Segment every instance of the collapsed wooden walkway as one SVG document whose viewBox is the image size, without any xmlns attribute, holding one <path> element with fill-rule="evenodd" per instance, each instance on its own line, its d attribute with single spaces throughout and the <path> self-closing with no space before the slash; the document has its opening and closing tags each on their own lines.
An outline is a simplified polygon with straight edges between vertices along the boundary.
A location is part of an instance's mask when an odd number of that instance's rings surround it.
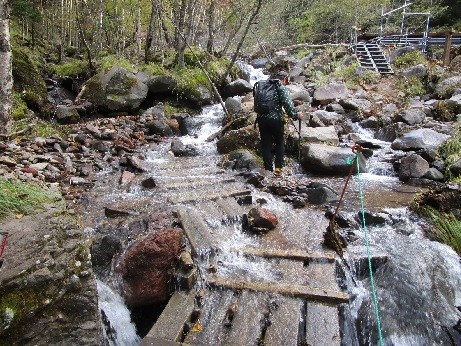
<svg viewBox="0 0 461 346">
<path fill-rule="evenodd" d="M 286 208 L 284 215 L 279 215 L 280 222 L 277 228 L 264 236 L 245 236 L 240 229 L 241 218 L 252 206 L 237 202 L 241 200 L 249 201 L 253 191 L 238 179 L 229 177 L 227 173 L 218 168 L 217 157 L 199 158 L 173 158 L 156 166 L 156 178 L 158 185 L 168 202 L 176 206 L 181 224 L 187 236 L 195 267 L 185 274 L 187 285 L 175 292 L 160 317 L 142 341 L 140 345 L 285 345 L 341 345 L 338 306 L 349 301 L 348 294 L 340 289 L 336 281 L 336 263 L 334 253 L 325 250 L 319 244 L 322 232 L 322 222 L 301 220 L 302 211 L 296 211 Z"/>
</svg>

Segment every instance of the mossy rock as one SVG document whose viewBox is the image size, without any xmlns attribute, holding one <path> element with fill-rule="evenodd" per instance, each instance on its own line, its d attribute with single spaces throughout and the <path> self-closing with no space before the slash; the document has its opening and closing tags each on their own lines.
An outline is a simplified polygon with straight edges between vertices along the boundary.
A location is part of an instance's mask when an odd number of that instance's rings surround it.
<svg viewBox="0 0 461 346">
<path fill-rule="evenodd" d="M 458 103 L 452 100 L 443 100 L 439 101 L 437 106 L 434 110 L 434 118 L 438 120 L 445 121 L 455 121 L 456 119 L 457 114 L 461 114 L 461 105 Z"/>
<path fill-rule="evenodd" d="M 46 116 L 50 114 L 51 106 L 47 99 L 47 87 L 40 71 L 39 64 L 27 50 L 13 47 L 13 53 L 12 68 L 14 83 L 14 90 L 19 93 L 29 108 Z"/>
</svg>

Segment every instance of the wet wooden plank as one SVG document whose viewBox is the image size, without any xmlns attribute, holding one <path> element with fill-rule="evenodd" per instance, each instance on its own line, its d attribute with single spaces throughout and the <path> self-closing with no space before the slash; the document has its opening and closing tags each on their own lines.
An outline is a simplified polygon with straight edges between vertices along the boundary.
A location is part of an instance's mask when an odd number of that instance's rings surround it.
<svg viewBox="0 0 461 346">
<path fill-rule="evenodd" d="M 265 346 L 296 345 L 298 344 L 298 337 L 301 308 L 301 299 L 282 297 L 275 302 L 277 304 L 277 308 L 272 311 L 270 318 L 271 323 L 267 329 L 264 342 Z"/>
<path fill-rule="evenodd" d="M 297 249 L 289 249 L 285 250 L 281 249 L 257 248 L 246 247 L 241 249 L 230 249 L 236 251 L 245 255 L 257 256 L 261 257 L 274 258 L 281 258 L 297 260 L 304 261 L 322 261 L 333 262 L 335 261 L 335 257 L 333 252 L 308 252 L 303 250 Z"/>
<path fill-rule="evenodd" d="M 234 294 L 231 290 L 217 290 L 212 292 L 204 299 L 204 303 L 199 315 L 198 323 L 202 326 L 202 330 L 198 332 L 190 331 L 184 341 L 186 344 L 195 345 L 219 345 L 222 343 L 225 330 L 224 326 L 227 321 L 227 311 L 229 306 L 231 305 Z"/>
<path fill-rule="evenodd" d="M 210 234 L 209 229 L 204 220 L 196 210 L 181 206 L 178 209 L 179 219 L 186 234 L 190 242 L 192 250 L 195 254 L 199 254 L 205 250 L 211 249 L 215 249 L 216 245 Z"/>
<path fill-rule="evenodd" d="M 341 341 L 339 325 L 338 307 L 314 302 L 307 302 L 306 331 L 307 344 L 314 346 L 322 346 L 326 345 L 337 346 L 341 345 Z"/>
<path fill-rule="evenodd" d="M 243 209 L 237 202 L 235 198 L 222 198 L 215 201 L 218 205 L 224 212 L 226 214 L 229 221 L 233 221 L 237 220 L 244 214 L 244 210 Z"/>
<path fill-rule="evenodd" d="M 194 308 L 195 292 L 191 291 L 190 293 L 178 292 L 174 293 L 161 315 L 155 324 L 151 329 L 146 336 L 148 342 L 149 339 L 155 338 L 167 341 L 178 341 L 182 336 L 184 324 L 188 321 Z"/>
<path fill-rule="evenodd" d="M 177 342 L 165 340 L 154 337 L 146 336 L 147 337 L 143 338 L 140 344 L 140 346 L 178 346 L 185 345 L 185 344 Z"/>
<path fill-rule="evenodd" d="M 264 315 L 268 313 L 266 299 L 263 294 L 247 291 L 243 291 L 242 294 L 237 303 L 237 308 L 233 317 L 231 329 L 227 338 L 222 344 L 226 346 L 247 345 L 257 345 L 262 333 Z"/>
<path fill-rule="evenodd" d="M 284 295 L 286 296 L 304 298 L 315 301 L 327 302 L 333 304 L 349 302 L 349 296 L 347 293 L 335 290 L 323 289 L 300 285 L 278 283 L 260 282 L 250 282 L 238 280 L 220 278 L 218 277 L 210 277 L 206 280 L 208 284 L 215 287 L 223 287 L 236 290 L 246 290 L 244 289 L 260 292 L 264 292 Z"/>
<path fill-rule="evenodd" d="M 169 201 L 174 204 L 189 203 L 189 202 L 211 200 L 216 200 L 219 198 L 242 196 L 250 194 L 252 190 L 242 188 L 236 185 L 231 185 L 227 187 L 225 186 L 221 189 L 217 191 L 215 190 L 201 190 L 193 191 L 191 190 L 186 193 L 177 194 L 169 196 Z"/>
</svg>

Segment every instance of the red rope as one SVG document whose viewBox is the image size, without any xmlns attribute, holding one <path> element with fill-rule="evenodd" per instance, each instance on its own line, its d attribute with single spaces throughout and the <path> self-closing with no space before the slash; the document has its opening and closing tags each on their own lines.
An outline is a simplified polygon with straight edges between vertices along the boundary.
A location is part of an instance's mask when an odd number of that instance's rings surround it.
<svg viewBox="0 0 461 346">
<path fill-rule="evenodd" d="M 4 249 L 5 249 L 6 243 L 8 236 L 8 232 L 0 232 L 0 235 L 2 239 L 2 241 L 0 245 L 0 259 L 3 255 Z"/>
</svg>

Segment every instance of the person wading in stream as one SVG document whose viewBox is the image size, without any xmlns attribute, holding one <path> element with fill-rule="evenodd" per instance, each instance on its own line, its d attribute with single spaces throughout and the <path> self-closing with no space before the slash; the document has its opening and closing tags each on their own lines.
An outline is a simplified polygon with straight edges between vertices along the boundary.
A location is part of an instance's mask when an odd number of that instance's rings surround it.
<svg viewBox="0 0 461 346">
<path fill-rule="evenodd" d="M 272 172 L 276 175 L 281 175 L 284 164 L 284 129 L 283 110 L 294 120 L 298 119 L 301 120 L 303 116 L 302 112 L 298 112 L 295 108 L 288 91 L 285 87 L 288 83 L 288 75 L 285 71 L 280 71 L 269 80 L 256 83 L 254 88 L 255 104 L 255 110 L 258 114 L 257 121 L 259 128 L 261 148 L 265 170 Z M 272 148 L 274 143 L 275 145 L 275 171 L 273 168 L 273 159 Z M 263 104 L 262 108 L 259 103 Z"/>
</svg>

